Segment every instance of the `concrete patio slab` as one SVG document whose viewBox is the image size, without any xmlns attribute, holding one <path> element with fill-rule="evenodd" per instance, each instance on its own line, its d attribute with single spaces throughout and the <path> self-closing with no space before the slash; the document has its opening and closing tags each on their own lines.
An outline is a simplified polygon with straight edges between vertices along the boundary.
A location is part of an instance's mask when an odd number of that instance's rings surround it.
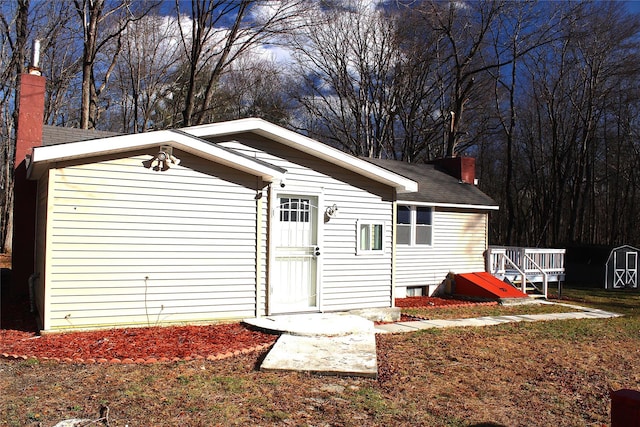
<svg viewBox="0 0 640 427">
<path fill-rule="evenodd" d="M 267 371 L 298 371 L 331 375 L 357 376 L 375 378 L 377 377 L 377 362 L 375 334 L 371 332 L 329 337 L 330 336 L 304 336 L 284 334 L 279 338 L 260 366 L 260 370 Z"/>
</svg>

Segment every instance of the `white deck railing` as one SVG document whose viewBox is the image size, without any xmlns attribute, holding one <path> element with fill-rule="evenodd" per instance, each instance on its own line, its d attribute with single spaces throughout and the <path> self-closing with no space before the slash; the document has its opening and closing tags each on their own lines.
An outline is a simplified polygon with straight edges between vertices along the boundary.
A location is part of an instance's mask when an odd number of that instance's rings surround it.
<svg viewBox="0 0 640 427">
<path fill-rule="evenodd" d="M 546 298 L 549 281 L 561 283 L 564 279 L 565 271 L 564 265 L 565 249 L 539 248 L 511 247 L 489 246 L 486 255 L 486 270 L 492 274 L 503 279 L 507 278 L 513 282 L 520 281 L 522 292 L 526 293 L 528 284 L 536 289 Z"/>
</svg>

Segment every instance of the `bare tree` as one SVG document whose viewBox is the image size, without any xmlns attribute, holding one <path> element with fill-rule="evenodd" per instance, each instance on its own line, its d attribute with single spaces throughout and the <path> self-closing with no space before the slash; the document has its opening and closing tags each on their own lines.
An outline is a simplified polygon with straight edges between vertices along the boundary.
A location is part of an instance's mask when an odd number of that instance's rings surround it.
<svg viewBox="0 0 640 427">
<path fill-rule="evenodd" d="M 629 162 L 636 161 L 634 135 L 638 125 L 632 118 L 640 102 L 634 81 L 638 74 L 638 47 L 636 38 L 640 29 L 637 17 L 629 16 L 619 3 L 555 3 L 545 19 L 556 24 L 557 33 L 550 42 L 529 53 L 531 57 L 520 56 L 522 66 L 510 78 L 503 74 L 499 86 L 507 96 L 500 101 L 508 109 L 498 108 L 503 138 L 495 138 L 508 149 L 502 152 L 498 148 L 492 151 L 510 173 L 507 181 L 497 180 L 502 185 L 509 183 L 512 187 L 504 189 L 496 187 L 498 199 L 512 199 L 510 212 L 513 230 L 497 237 L 512 244 L 547 245 L 574 243 L 612 243 L 623 236 L 640 238 L 637 232 L 630 232 L 627 219 L 637 213 L 637 175 Z M 623 210 L 610 208 L 615 199 Z"/>
<path fill-rule="evenodd" d="M 177 44 L 180 39 L 176 18 L 157 14 L 152 14 L 130 24 L 123 34 L 122 51 L 115 72 L 115 83 L 120 92 L 114 95 L 121 108 L 116 111 L 116 119 L 121 121 L 123 130 L 136 133 L 159 128 L 170 127 L 174 121 L 172 117 L 163 116 L 161 112 L 167 97 L 173 88 L 174 79 L 178 76 L 181 57 Z"/>
<path fill-rule="evenodd" d="M 378 157 L 395 157 L 394 124 L 397 91 L 394 91 L 395 70 L 402 56 L 395 45 L 395 30 L 394 21 L 386 17 L 381 9 L 374 9 L 364 1 L 353 1 L 341 6 L 316 8 L 307 14 L 308 24 L 291 39 L 297 66 L 297 75 L 302 80 L 296 98 L 306 118 L 299 121 L 298 128 L 357 156 Z"/>
<path fill-rule="evenodd" d="M 422 15 L 428 28 L 440 35 L 440 48 L 439 61 L 440 75 L 443 79 L 442 86 L 444 90 L 445 105 L 450 121 L 446 134 L 446 145 L 445 154 L 448 158 L 454 155 L 459 144 L 460 136 L 464 134 L 463 115 L 468 104 L 478 92 L 473 90 L 479 86 L 477 81 L 488 69 L 500 67 L 503 63 L 487 58 L 486 52 L 490 43 L 491 30 L 505 7 L 505 1 L 484 1 L 463 3 L 450 1 L 445 3 L 430 1 L 423 6 Z"/>
<path fill-rule="evenodd" d="M 441 89 L 441 112 L 448 115 L 449 124 L 445 129 L 445 156 L 450 157 L 474 144 L 470 130 L 471 122 L 465 118 L 470 110 L 476 108 L 480 111 L 486 109 L 489 98 L 491 77 L 490 72 L 498 73 L 502 68 L 523 55 L 548 41 L 550 27 L 547 23 L 538 21 L 536 33 L 520 40 L 514 45 L 502 45 L 497 52 L 494 48 L 506 40 L 500 30 L 500 26 L 517 18 L 517 12 L 525 3 L 510 2 L 502 0 L 482 0 L 473 2 L 439 1 L 427 1 L 416 8 L 427 30 L 435 33 L 438 39 L 438 67 L 437 74 Z M 477 114 L 472 113 L 477 123 Z"/>
<path fill-rule="evenodd" d="M 17 121 L 17 111 L 14 107 L 16 100 L 20 97 L 19 81 L 25 62 L 30 0 L 16 0 L 14 9 L 9 11 L 4 8 L 0 9 L 0 28 L 2 32 L 0 42 L 0 83 L 1 106 L 0 125 L 0 141 L 2 145 L 0 155 L 0 188 L 2 196 L 0 203 L 0 241 L 2 252 L 11 252 L 12 243 L 13 179 L 15 147 L 15 129 Z M 10 12 L 9 16 L 5 12 Z"/>
<path fill-rule="evenodd" d="M 504 151 L 500 157 L 504 157 L 502 164 L 504 168 L 501 183 L 500 199 L 503 203 L 505 209 L 498 216 L 505 219 L 502 221 L 505 243 L 509 244 L 513 241 L 517 220 L 522 220 L 523 213 L 515 211 L 523 205 L 518 200 L 519 192 L 514 170 L 517 166 L 518 112 L 517 98 L 521 90 L 522 83 L 520 76 L 525 65 L 520 65 L 528 59 L 527 54 L 538 51 L 546 51 L 546 45 L 559 39 L 562 26 L 558 20 L 558 10 L 542 8 L 539 2 L 520 2 L 509 5 L 508 14 L 501 15 L 492 31 L 493 49 L 493 57 L 501 60 L 505 63 L 502 67 L 487 69 L 494 83 L 494 98 L 495 116 L 501 135 L 504 139 Z"/>
<path fill-rule="evenodd" d="M 183 15 L 180 6 L 180 1 L 175 1 L 182 38 L 181 46 L 188 64 L 183 114 L 183 125 L 199 124 L 214 119 L 209 114 L 215 92 L 222 76 L 236 59 L 251 48 L 272 41 L 296 23 L 301 7 L 307 3 L 302 0 L 285 0 L 276 2 L 264 0 L 192 0 L 188 15 Z"/>
<path fill-rule="evenodd" d="M 137 3 L 132 0 L 123 0 L 113 4 L 104 0 L 72 0 L 80 19 L 83 31 L 82 88 L 82 99 L 80 127 L 84 129 L 95 128 L 100 114 L 99 97 L 104 90 L 116 65 L 122 42 L 122 35 L 128 24 L 139 19 L 149 13 L 158 3 L 141 2 Z M 96 61 L 99 52 L 103 51 L 111 42 L 114 42 L 108 63 L 102 74 L 101 82 L 96 77 Z M 140 6 L 139 10 L 135 10 L 134 6 Z"/>
<path fill-rule="evenodd" d="M 44 120 L 47 124 L 66 126 L 78 126 L 80 121 L 80 80 L 82 60 L 82 35 L 77 32 L 78 24 L 76 15 L 70 11 L 68 2 L 42 2 L 40 11 L 32 20 L 36 38 L 41 41 L 41 57 L 40 66 L 42 73 L 47 79 L 47 85 Z"/>
<path fill-rule="evenodd" d="M 289 124 L 290 114 L 289 102 L 286 95 L 287 91 L 287 77 L 281 70 L 282 66 L 270 59 L 258 57 L 244 57 L 236 60 L 221 80 L 219 89 L 214 97 L 217 101 L 212 106 L 215 115 L 222 120 L 231 120 L 240 118 L 253 117 L 263 118 L 271 122 L 285 126 Z"/>
</svg>

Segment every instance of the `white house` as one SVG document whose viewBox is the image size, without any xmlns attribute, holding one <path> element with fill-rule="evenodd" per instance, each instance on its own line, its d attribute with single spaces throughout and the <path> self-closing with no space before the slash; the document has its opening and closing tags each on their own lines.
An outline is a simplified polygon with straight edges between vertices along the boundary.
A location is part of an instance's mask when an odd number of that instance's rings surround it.
<svg viewBox="0 0 640 427">
<path fill-rule="evenodd" d="M 334 149 L 306 137 L 255 118 L 170 131 L 161 131 L 50 145 L 57 128 L 44 127 L 45 146 L 34 148 L 27 170 L 28 179 L 37 180 L 36 249 L 32 290 L 43 330 L 213 321 L 292 312 L 333 311 L 393 305 L 393 217 L 397 195 L 418 190 L 415 181 Z"/>
<path fill-rule="evenodd" d="M 180 129 L 121 136 L 41 125 L 45 79 L 34 73 L 22 78 L 16 152 L 12 298 L 29 293 L 44 331 L 122 326 L 207 322 L 293 312 L 320 312 L 391 307 L 396 297 L 433 291 L 450 270 L 459 273 L 484 270 L 483 254 L 487 247 L 488 212 L 498 207 L 474 186 L 472 159 L 445 159 L 434 165 L 410 165 L 398 162 L 359 159 L 307 137 L 259 119 L 247 119 Z"/>
<path fill-rule="evenodd" d="M 34 66 L 20 78 L 14 173 L 14 202 L 12 286 L 8 297 L 17 300 L 29 294 L 44 331 L 106 327 L 216 321 L 282 313 L 336 311 L 354 309 L 391 307 L 397 297 L 434 291 L 449 271 L 460 273 L 484 270 L 483 254 L 487 248 L 488 213 L 498 206 L 475 187 L 473 159 L 444 159 L 432 165 L 413 165 L 397 162 L 359 159 L 307 137 L 257 118 L 131 135 L 118 135 L 42 125 L 46 80 Z"/>
</svg>

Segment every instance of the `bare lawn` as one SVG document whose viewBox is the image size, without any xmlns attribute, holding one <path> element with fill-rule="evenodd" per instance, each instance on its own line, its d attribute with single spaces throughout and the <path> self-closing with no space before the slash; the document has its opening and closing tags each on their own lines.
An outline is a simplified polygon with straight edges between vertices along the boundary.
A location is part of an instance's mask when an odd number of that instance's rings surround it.
<svg viewBox="0 0 640 427">
<path fill-rule="evenodd" d="M 532 304 L 513 305 L 505 306 L 500 305 L 459 307 L 450 308 L 445 306 L 439 307 L 414 308 L 410 307 L 402 309 L 402 313 L 409 316 L 413 316 L 422 319 L 453 319 L 468 318 L 490 316 L 499 316 L 533 314 L 563 313 L 576 311 L 575 309 L 561 305 L 553 305 L 532 303 Z"/>
<path fill-rule="evenodd" d="M 111 426 L 213 426 L 217 425 L 374 426 L 600 426 L 609 424 L 609 390 L 623 388 L 640 389 L 640 294 L 594 290 L 571 290 L 566 293 L 572 303 L 585 304 L 626 314 L 622 318 L 599 320 L 576 320 L 511 324 L 489 327 L 423 331 L 416 333 L 378 336 L 379 379 L 327 377 L 297 373 L 263 373 L 255 369 L 266 350 L 215 361 L 196 361 L 149 364 L 68 364 L 49 361 L 0 359 L 0 426 L 52 426 L 61 420 L 71 418 L 98 419 L 101 407 L 108 408 L 104 422 Z"/>
</svg>

